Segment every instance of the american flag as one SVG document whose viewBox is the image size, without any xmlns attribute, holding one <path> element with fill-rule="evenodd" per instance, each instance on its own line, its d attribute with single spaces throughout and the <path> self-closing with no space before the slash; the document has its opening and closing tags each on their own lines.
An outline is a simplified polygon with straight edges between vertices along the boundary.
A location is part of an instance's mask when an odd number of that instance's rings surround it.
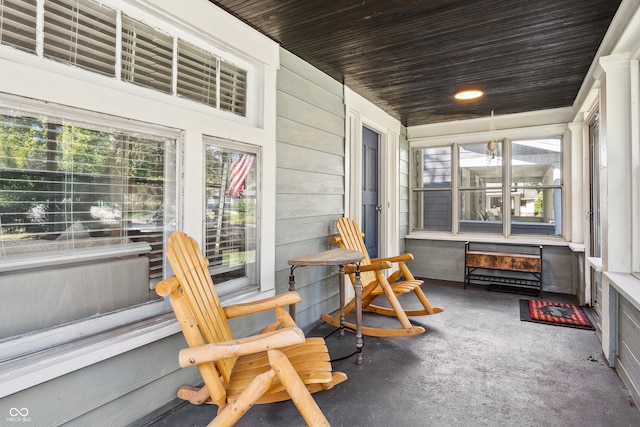
<svg viewBox="0 0 640 427">
<path fill-rule="evenodd" d="M 240 156 L 238 159 L 232 162 L 229 175 L 229 194 L 234 197 L 236 197 L 241 193 L 247 176 L 250 170 L 254 160 L 254 155 L 245 154 Z"/>
</svg>

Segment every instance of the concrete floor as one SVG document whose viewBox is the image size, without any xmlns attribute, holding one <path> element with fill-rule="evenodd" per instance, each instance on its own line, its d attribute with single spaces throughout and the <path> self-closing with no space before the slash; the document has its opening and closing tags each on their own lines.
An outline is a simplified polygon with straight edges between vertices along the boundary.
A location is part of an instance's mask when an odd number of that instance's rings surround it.
<svg viewBox="0 0 640 427">
<path fill-rule="evenodd" d="M 418 336 L 397 338 L 365 338 L 363 365 L 355 365 L 355 357 L 333 363 L 334 369 L 345 372 L 350 379 L 330 390 L 313 395 L 332 426 L 400 427 L 405 426 L 560 426 L 565 427 L 640 426 L 640 413 L 616 372 L 606 364 L 596 332 L 520 321 L 519 314 L 519 298 L 528 298 L 522 295 L 488 291 L 485 287 L 470 287 L 465 290 L 458 284 L 426 283 L 423 287 L 432 304 L 444 308 L 445 312 L 432 316 L 411 319 L 426 327 L 426 333 Z M 238 422 L 236 426 L 304 426 L 304 422 L 293 404 L 289 401 L 270 405 L 256 405 Z M 217 407 L 182 405 L 161 415 L 146 426 L 206 426 L 215 416 Z M 353 335 L 348 333 L 342 340 L 335 334 L 326 339 L 332 356 L 347 354 L 356 346 Z M 365 312 L 365 324 L 393 324 L 394 320 Z M 321 324 L 306 335 L 323 336 L 332 330 Z M 562 302 L 576 302 L 567 296 L 546 294 L 544 299 Z M 415 297 L 410 293 L 400 299 L 405 307 L 415 306 Z"/>
</svg>

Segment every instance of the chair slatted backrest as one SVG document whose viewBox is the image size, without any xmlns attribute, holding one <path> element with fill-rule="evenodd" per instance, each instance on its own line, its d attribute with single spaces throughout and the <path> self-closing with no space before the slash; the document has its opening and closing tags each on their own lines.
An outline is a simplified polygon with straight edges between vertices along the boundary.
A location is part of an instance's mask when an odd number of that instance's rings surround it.
<svg viewBox="0 0 640 427">
<path fill-rule="evenodd" d="M 167 251 L 167 256 L 183 293 L 186 297 L 201 334 L 207 343 L 226 341 L 234 339 L 228 320 L 224 312 L 208 269 L 208 260 L 203 256 L 199 246 L 194 239 L 181 232 L 175 232 L 168 238 Z M 225 381 L 228 382 L 234 364 L 237 358 L 231 358 L 216 362 L 216 366 Z"/>
<path fill-rule="evenodd" d="M 364 254 L 364 258 L 359 265 L 363 266 L 372 264 L 366 247 L 363 234 L 360 230 L 356 222 L 349 218 L 342 217 L 337 222 L 336 227 L 340 237 L 338 241 L 338 246 L 347 249 L 358 251 Z M 361 273 L 361 279 L 363 286 L 377 280 L 375 271 L 365 271 Z"/>
</svg>

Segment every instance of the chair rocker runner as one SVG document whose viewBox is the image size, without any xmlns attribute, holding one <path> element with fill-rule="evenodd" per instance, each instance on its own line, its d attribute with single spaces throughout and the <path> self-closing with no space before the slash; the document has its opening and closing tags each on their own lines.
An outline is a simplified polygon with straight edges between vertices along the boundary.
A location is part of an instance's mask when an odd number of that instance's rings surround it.
<svg viewBox="0 0 640 427">
<path fill-rule="evenodd" d="M 207 267 L 208 263 L 195 240 L 180 232 L 175 232 L 168 238 L 167 255 L 175 275 L 159 283 L 156 290 L 159 295 L 168 296 L 189 347 L 180 351 L 179 362 L 182 367 L 197 366 L 204 382 L 202 389 L 184 386 L 179 389 L 178 396 L 196 405 L 207 403 L 218 405 L 218 413 L 209 426 L 232 426 L 254 404 L 268 403 L 292 399 L 308 426 L 329 426 L 328 422 L 310 393 L 331 388 L 347 379 L 344 373 L 332 371 L 328 350 L 323 338 L 306 338 L 284 307 L 302 300 L 297 292 L 289 292 L 259 301 L 222 307 Z M 275 310 L 276 322 L 266 326 L 259 335 L 238 339 L 234 338 L 227 320 L 269 309 Z"/>
<path fill-rule="evenodd" d="M 395 257 L 370 259 L 364 241 L 364 235 L 354 221 L 348 218 L 340 218 L 336 225 L 339 235 L 331 238 L 332 242 L 340 247 L 362 252 L 365 256 L 360 265 L 362 289 L 362 309 L 372 312 L 397 318 L 402 327 L 397 329 L 362 326 L 363 335 L 382 337 L 404 336 L 424 333 L 425 329 L 420 326 L 415 326 L 410 323 L 408 316 L 421 316 L 435 314 L 442 312 L 442 308 L 432 306 L 420 287 L 424 281 L 415 279 L 405 262 L 413 259 L 412 254 L 403 254 Z M 397 297 L 411 291 L 415 293 L 423 308 L 410 310 L 403 309 Z M 340 327 L 339 313 L 333 316 L 326 314 L 322 314 L 322 320 L 336 327 Z M 388 307 L 372 304 L 376 299 L 384 294 L 392 307 Z M 350 275 L 351 283 L 355 286 L 355 266 L 347 265 L 344 272 Z M 351 312 L 355 307 L 355 300 L 353 299 L 345 305 L 344 311 L 345 315 Z M 399 268 L 388 277 L 384 275 L 383 270 L 391 268 L 395 262 Z M 348 322 L 343 325 L 349 328 L 355 328 L 354 324 Z"/>
</svg>

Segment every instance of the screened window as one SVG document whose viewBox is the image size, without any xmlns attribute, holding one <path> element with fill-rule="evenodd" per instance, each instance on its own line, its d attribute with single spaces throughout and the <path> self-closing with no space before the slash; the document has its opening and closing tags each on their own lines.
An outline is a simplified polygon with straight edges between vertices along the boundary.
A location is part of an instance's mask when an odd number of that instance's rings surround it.
<svg viewBox="0 0 640 427">
<path fill-rule="evenodd" d="M 529 234 L 562 235 L 562 163 L 561 138 L 553 139 L 527 140 L 515 140 L 511 142 L 511 180 L 509 205 L 505 206 L 511 216 L 511 234 Z"/>
<path fill-rule="evenodd" d="M 422 172 L 418 177 L 418 187 L 414 192 L 414 206 L 416 210 L 414 228 L 435 231 L 451 231 L 452 219 L 452 188 L 451 147 L 437 147 L 435 148 L 425 148 L 418 153 L 417 164 Z"/>
<path fill-rule="evenodd" d="M 511 235 L 525 234 L 562 236 L 562 161 L 561 138 L 552 138 L 455 145 L 415 150 L 418 185 L 413 189 L 414 225 L 416 230 L 449 231 L 456 233 L 487 233 Z M 510 153 L 506 158 L 502 153 Z"/>
<path fill-rule="evenodd" d="M 168 232 L 175 228 L 175 139 L 116 129 L 105 128 L 60 118 L 13 112 L 0 115 L 0 252 L 5 262 L 27 257 L 50 255 L 56 253 L 71 254 L 78 252 L 126 249 L 144 243 L 149 249 L 144 251 L 149 260 L 149 282 L 153 284 L 162 279 L 164 266 L 163 243 Z"/>
<path fill-rule="evenodd" d="M 209 261 L 209 270 L 216 286 L 222 285 L 222 294 L 229 293 L 257 283 L 258 262 L 257 245 L 258 236 L 257 205 L 259 197 L 257 184 L 259 163 L 257 151 L 229 144 L 223 141 L 209 140 L 206 145 L 206 242 L 205 255 Z"/>
<path fill-rule="evenodd" d="M 493 142 L 495 149 L 489 150 L 486 144 L 472 144 L 458 146 L 459 162 L 458 176 L 459 202 L 458 231 L 463 232 L 483 232 L 502 233 L 502 207 L 503 191 L 502 158 L 499 154 L 502 142 Z"/>
</svg>

